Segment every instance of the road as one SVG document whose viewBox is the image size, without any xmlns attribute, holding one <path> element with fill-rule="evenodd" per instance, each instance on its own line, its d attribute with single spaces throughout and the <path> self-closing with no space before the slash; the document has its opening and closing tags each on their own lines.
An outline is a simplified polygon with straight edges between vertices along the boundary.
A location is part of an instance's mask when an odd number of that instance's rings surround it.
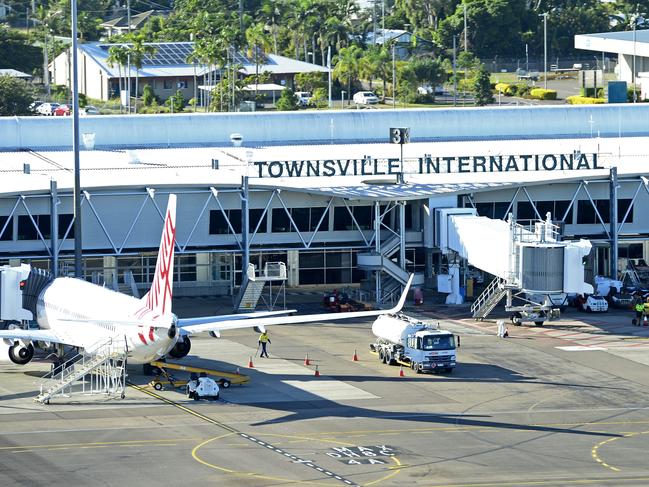
<svg viewBox="0 0 649 487">
<path fill-rule="evenodd" d="M 126 400 L 86 397 L 58 398 L 48 406 L 34 404 L 34 377 L 48 368 L 43 363 L 24 367 L 0 364 L 0 484 L 5 485 L 201 485 L 269 486 L 274 485 L 350 485 L 482 487 L 490 486 L 649 485 L 649 395 L 649 329 L 630 326 L 630 313 L 614 312 L 603 315 L 581 315 L 573 311 L 544 327 L 510 327 L 511 338 L 497 339 L 494 320 L 478 323 L 466 318 L 466 309 L 428 305 L 408 311 L 460 334 L 459 366 L 452 375 L 418 375 L 407 369 L 401 378 L 398 367 L 383 366 L 368 350 L 370 322 L 276 327 L 271 330 L 270 359 L 255 358 L 257 334 L 244 330 L 230 331 L 220 339 L 196 339 L 188 363 L 232 370 L 237 367 L 251 376 L 250 384 L 222 391 L 222 400 L 215 403 L 188 401 L 179 391 L 144 392 L 130 387 Z M 212 307 L 209 301 L 187 300 L 178 309 Z M 148 380 L 133 368 L 129 379 L 142 387 Z M 245 367 L 252 356 L 254 368 Z M 307 354 L 312 365 L 303 364 Z M 356 350 L 359 361 L 351 360 Z M 314 376 L 316 364 L 321 376 Z"/>
</svg>

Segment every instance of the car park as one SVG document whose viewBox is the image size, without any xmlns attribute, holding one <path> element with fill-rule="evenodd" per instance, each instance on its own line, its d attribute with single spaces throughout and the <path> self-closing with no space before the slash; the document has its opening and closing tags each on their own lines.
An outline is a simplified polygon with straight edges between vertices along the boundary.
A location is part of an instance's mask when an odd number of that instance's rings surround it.
<svg viewBox="0 0 649 487">
<path fill-rule="evenodd" d="M 59 103 L 45 102 L 47 103 L 43 103 L 36 108 L 36 113 L 41 114 L 39 115 L 51 116 L 53 115 L 55 110 L 59 107 Z"/>
<path fill-rule="evenodd" d="M 302 91 L 297 91 L 299 92 L 295 92 L 295 96 L 297 97 L 299 106 L 302 107 L 307 107 L 311 101 L 312 95 L 310 92 Z"/>
<path fill-rule="evenodd" d="M 379 102 L 379 98 L 373 92 L 369 91 L 361 91 L 354 94 L 353 98 L 353 102 L 357 104 L 361 104 L 365 105 L 370 104 L 376 104 Z"/>
<path fill-rule="evenodd" d="M 44 102 L 40 100 L 35 100 L 37 101 L 33 101 L 28 107 L 29 111 L 33 113 L 37 113 L 37 110 Z"/>
</svg>

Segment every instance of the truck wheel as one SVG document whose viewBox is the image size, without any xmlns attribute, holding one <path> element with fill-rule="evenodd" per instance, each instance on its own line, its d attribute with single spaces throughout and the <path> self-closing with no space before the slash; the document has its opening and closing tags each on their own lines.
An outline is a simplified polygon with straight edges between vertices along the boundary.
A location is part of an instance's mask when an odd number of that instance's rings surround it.
<svg viewBox="0 0 649 487">
<path fill-rule="evenodd" d="M 422 373 L 422 369 L 419 366 L 419 364 L 415 364 L 416 366 L 416 372 L 417 374 L 421 374 Z"/>
<path fill-rule="evenodd" d="M 517 326 L 521 326 L 522 322 L 522 317 L 521 313 L 517 312 L 510 316 L 510 319 L 513 325 Z"/>
<path fill-rule="evenodd" d="M 535 326 L 540 327 L 544 325 L 544 321 L 535 321 Z"/>
<path fill-rule="evenodd" d="M 156 391 L 161 391 L 163 388 L 162 384 L 159 382 L 155 382 L 153 386 Z"/>
<path fill-rule="evenodd" d="M 379 361 L 382 363 L 386 362 L 385 361 L 385 357 L 384 350 L 381 348 L 380 348 L 378 353 Z"/>
<path fill-rule="evenodd" d="M 224 388 L 226 389 L 230 387 L 231 383 L 230 381 L 226 379 L 222 379 L 219 385 Z"/>
<path fill-rule="evenodd" d="M 194 401 L 199 401 L 200 399 L 199 395 L 196 393 L 194 393 L 193 398 Z"/>
</svg>

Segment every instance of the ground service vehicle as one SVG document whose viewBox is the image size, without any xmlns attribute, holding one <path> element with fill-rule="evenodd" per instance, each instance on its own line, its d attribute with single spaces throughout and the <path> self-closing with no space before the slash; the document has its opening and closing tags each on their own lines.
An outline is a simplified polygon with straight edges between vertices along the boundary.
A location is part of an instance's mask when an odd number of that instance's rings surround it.
<svg viewBox="0 0 649 487">
<path fill-rule="evenodd" d="M 354 94 L 353 98 L 353 102 L 357 104 L 361 104 L 365 105 L 372 104 L 376 104 L 379 102 L 379 98 L 372 92 L 368 91 L 361 91 Z"/>
<path fill-rule="evenodd" d="M 400 364 L 407 366 L 420 373 L 426 371 L 443 372 L 451 372 L 456 365 L 456 347 L 454 335 L 448 331 L 431 328 L 427 325 L 404 315 L 384 315 L 376 319 L 372 326 L 372 331 L 378 339 L 370 345 L 371 351 L 377 353 L 381 362 L 392 365 Z"/>
</svg>

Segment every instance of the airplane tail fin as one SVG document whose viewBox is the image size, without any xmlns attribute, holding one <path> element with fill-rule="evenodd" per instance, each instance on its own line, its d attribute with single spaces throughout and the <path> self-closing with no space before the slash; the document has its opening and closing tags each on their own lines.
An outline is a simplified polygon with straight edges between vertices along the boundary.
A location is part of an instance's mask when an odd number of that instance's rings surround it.
<svg viewBox="0 0 649 487">
<path fill-rule="evenodd" d="M 156 265 L 155 272 L 150 290 L 142 299 L 145 307 L 158 315 L 163 315 L 171 313 L 171 305 L 173 285 L 173 275 L 174 253 L 176 230 L 176 194 L 170 194 L 166 211 L 163 230 Z"/>
</svg>

